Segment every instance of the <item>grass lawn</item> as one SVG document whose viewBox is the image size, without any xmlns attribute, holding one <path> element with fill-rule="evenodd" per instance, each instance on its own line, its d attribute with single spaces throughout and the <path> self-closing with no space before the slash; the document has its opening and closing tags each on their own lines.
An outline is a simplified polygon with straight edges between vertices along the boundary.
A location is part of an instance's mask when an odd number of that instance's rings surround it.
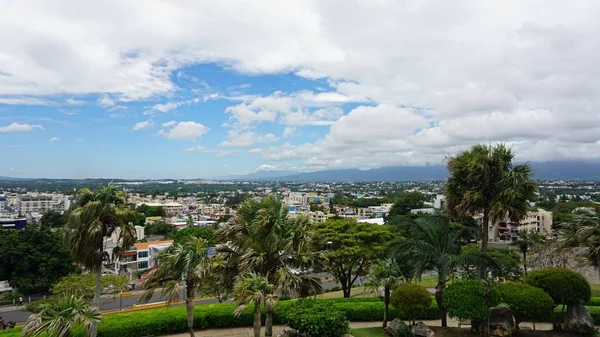
<svg viewBox="0 0 600 337">
<path fill-rule="evenodd" d="M 590 284 L 592 291 L 592 296 L 595 297 L 600 297 L 600 284 Z"/>
<path fill-rule="evenodd" d="M 356 287 L 351 290 L 351 297 L 375 297 L 379 295 L 379 294 L 375 292 L 371 292 L 365 287 Z M 341 298 L 343 297 L 343 291 L 333 291 L 335 292 L 330 292 L 319 295 L 318 294 L 318 298 L 322 299 Z"/>
<path fill-rule="evenodd" d="M 479 334 L 471 332 L 469 328 L 450 328 L 430 327 L 435 333 L 435 337 L 477 337 Z M 574 337 L 579 335 L 570 333 L 549 331 L 521 331 L 518 336 L 525 337 Z M 382 329 L 378 327 L 372 328 L 351 329 L 351 334 L 355 337 L 386 337 Z"/>
</svg>

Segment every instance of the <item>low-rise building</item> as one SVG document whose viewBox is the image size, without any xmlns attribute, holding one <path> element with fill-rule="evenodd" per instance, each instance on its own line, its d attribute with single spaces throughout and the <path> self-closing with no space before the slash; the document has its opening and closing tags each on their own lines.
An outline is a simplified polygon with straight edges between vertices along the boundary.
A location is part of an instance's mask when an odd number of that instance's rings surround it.
<svg viewBox="0 0 600 337">
<path fill-rule="evenodd" d="M 130 274 L 135 271 L 148 269 L 156 266 L 156 259 L 161 252 L 173 244 L 173 240 L 164 240 L 160 241 L 142 242 L 135 243 L 133 249 L 124 252 L 115 264 L 115 267 L 117 272 Z"/>
</svg>

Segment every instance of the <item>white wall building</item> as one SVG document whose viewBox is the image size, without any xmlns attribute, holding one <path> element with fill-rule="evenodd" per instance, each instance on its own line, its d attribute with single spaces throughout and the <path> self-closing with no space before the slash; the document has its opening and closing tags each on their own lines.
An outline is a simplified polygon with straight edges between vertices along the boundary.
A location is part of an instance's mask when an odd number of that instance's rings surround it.
<svg viewBox="0 0 600 337">
<path fill-rule="evenodd" d="M 524 231 L 535 232 L 545 236 L 549 236 L 552 234 L 553 220 L 553 213 L 539 208 L 537 211 L 533 211 L 527 212 L 526 216 L 517 222 L 513 222 L 508 219 L 499 222 L 489 226 L 488 233 L 490 240 L 514 240 L 519 231 Z"/>
<path fill-rule="evenodd" d="M 8 204 L 8 200 L 6 196 L 2 194 L 0 194 L 0 214 L 4 213 L 7 205 Z"/>
<path fill-rule="evenodd" d="M 19 200 L 19 212 L 24 215 L 32 213 L 37 213 L 48 210 L 52 209 L 53 201 L 52 196 L 46 195 L 23 195 Z"/>
</svg>

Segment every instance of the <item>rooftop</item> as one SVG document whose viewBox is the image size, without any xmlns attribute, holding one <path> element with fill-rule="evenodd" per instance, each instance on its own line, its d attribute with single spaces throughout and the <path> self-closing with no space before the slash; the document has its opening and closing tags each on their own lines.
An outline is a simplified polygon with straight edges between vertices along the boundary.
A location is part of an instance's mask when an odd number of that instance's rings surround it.
<svg viewBox="0 0 600 337">
<path fill-rule="evenodd" d="M 161 241 L 157 241 L 145 242 L 135 243 L 134 245 L 137 250 L 148 250 L 149 246 L 162 245 L 167 244 L 171 244 L 175 241 L 171 240 L 163 240 Z"/>
</svg>

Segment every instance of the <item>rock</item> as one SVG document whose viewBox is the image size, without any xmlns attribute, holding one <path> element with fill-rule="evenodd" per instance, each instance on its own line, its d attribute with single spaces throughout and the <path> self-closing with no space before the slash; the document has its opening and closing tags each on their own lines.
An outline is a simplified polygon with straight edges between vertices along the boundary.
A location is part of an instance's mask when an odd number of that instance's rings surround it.
<svg viewBox="0 0 600 337">
<path fill-rule="evenodd" d="M 516 331 L 516 326 L 514 317 L 512 313 L 509 308 L 503 307 L 496 307 L 490 308 L 489 325 L 489 336 L 494 337 L 502 337 L 513 336 Z M 481 322 L 482 327 L 481 331 L 487 331 L 488 325 L 488 321 Z"/>
<path fill-rule="evenodd" d="M 384 328 L 384 332 L 386 336 L 391 337 L 398 337 L 398 333 L 397 333 L 399 329 L 406 326 L 406 324 L 401 320 L 397 318 L 395 318 L 395 319 L 389 322 L 388 323 L 386 328 Z"/>
<path fill-rule="evenodd" d="M 348 334 L 346 334 L 342 337 L 353 337 L 355 336 Z"/>
<path fill-rule="evenodd" d="M 297 331 L 296 330 L 289 327 L 285 327 L 278 335 L 278 337 L 297 337 L 298 335 Z"/>
<path fill-rule="evenodd" d="M 571 305 L 567 306 L 567 310 L 564 321 L 564 329 L 568 331 L 580 333 L 591 333 L 595 330 L 594 321 L 587 309 L 581 304 Z"/>
<path fill-rule="evenodd" d="M 435 335 L 434 331 L 429 328 L 426 324 L 422 322 L 417 323 L 411 327 L 411 330 L 415 337 L 432 337 Z"/>
</svg>

